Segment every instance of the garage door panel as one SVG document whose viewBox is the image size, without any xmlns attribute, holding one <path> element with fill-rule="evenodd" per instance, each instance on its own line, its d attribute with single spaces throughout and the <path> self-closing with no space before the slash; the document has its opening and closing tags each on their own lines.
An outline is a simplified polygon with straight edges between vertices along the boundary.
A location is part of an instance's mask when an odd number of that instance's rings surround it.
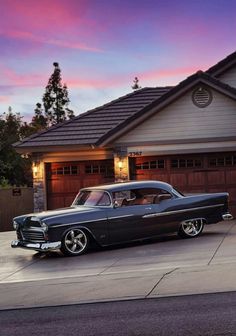
<svg viewBox="0 0 236 336">
<path fill-rule="evenodd" d="M 152 174 L 151 175 L 151 179 L 154 180 L 163 181 L 168 182 L 169 179 L 167 174 L 160 174 L 154 173 Z"/>
<path fill-rule="evenodd" d="M 81 188 L 93 186 L 101 184 L 108 182 L 114 181 L 114 176 L 112 176 L 113 166 L 113 160 L 98 160 L 96 161 L 89 161 L 56 163 L 46 164 L 47 182 L 47 208 L 52 209 L 65 207 L 71 205 L 76 195 Z"/>
<path fill-rule="evenodd" d="M 231 187 L 233 188 L 227 188 L 226 190 L 229 194 L 229 198 L 230 202 L 235 202 L 236 204 L 236 186 L 235 188 Z"/>
<path fill-rule="evenodd" d="M 63 193 L 64 191 L 64 187 L 63 180 L 59 178 L 57 179 L 53 179 L 49 181 L 49 187 L 48 191 L 51 193 Z"/>
<path fill-rule="evenodd" d="M 205 173 L 203 172 L 191 172 L 189 173 L 188 174 L 188 183 L 190 187 L 193 186 L 200 186 L 205 184 Z"/>
<path fill-rule="evenodd" d="M 225 183 L 225 172 L 223 171 L 216 171 L 212 172 L 208 172 L 207 175 L 207 179 L 208 185 L 223 185 L 224 187 Z"/>
<path fill-rule="evenodd" d="M 71 205 L 73 202 L 77 194 L 76 192 L 74 195 L 64 197 L 64 206 L 71 206 Z"/>
<path fill-rule="evenodd" d="M 79 177 L 75 178 L 74 177 L 72 178 L 64 179 L 63 183 L 64 185 L 64 192 L 69 192 L 67 191 L 77 193 L 81 187 L 81 182 Z"/>
<path fill-rule="evenodd" d="M 147 180 L 151 180 L 151 178 L 150 174 L 146 173 L 148 174 L 137 174 L 136 176 L 136 180 L 141 181 Z"/>
<path fill-rule="evenodd" d="M 52 196 L 48 201 L 48 209 L 56 209 L 60 208 L 65 207 L 64 200 L 65 199 L 61 196 Z"/>
<path fill-rule="evenodd" d="M 172 174 L 170 178 L 170 182 L 173 186 L 184 187 L 187 185 L 187 175 L 184 173 L 180 173 L 178 174 Z"/>
<path fill-rule="evenodd" d="M 236 170 L 233 170 L 229 169 L 228 171 L 227 169 L 226 176 L 226 184 L 235 184 L 236 186 Z"/>
<path fill-rule="evenodd" d="M 84 182 L 84 187 L 89 187 L 93 186 L 98 185 L 101 183 L 101 179 L 99 178 L 88 178 L 90 179 L 86 179 Z"/>
</svg>

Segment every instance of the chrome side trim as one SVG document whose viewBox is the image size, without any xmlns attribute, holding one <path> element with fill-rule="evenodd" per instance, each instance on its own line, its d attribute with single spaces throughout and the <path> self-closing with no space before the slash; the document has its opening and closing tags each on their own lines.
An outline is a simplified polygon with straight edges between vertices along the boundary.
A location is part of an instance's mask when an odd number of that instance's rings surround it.
<svg viewBox="0 0 236 336">
<path fill-rule="evenodd" d="M 123 215 L 119 216 L 109 217 L 108 220 L 116 219 L 129 217 L 136 216 L 134 214 L 130 214 L 128 215 Z"/>
<path fill-rule="evenodd" d="M 208 206 L 192 208 L 179 210 L 175 210 L 166 212 L 162 212 L 158 213 L 148 214 L 141 217 L 143 218 L 149 218 L 165 216 L 176 214 L 189 212 L 192 211 L 207 209 L 220 207 L 224 205 L 225 204 L 218 204 L 216 205 Z"/>
<path fill-rule="evenodd" d="M 103 218 L 99 219 L 96 219 L 92 220 L 72 222 L 64 224 L 54 225 L 49 226 L 50 228 L 61 227 L 71 225 L 78 225 L 86 223 L 95 222 L 97 222 L 107 220 L 107 218 Z"/>
</svg>

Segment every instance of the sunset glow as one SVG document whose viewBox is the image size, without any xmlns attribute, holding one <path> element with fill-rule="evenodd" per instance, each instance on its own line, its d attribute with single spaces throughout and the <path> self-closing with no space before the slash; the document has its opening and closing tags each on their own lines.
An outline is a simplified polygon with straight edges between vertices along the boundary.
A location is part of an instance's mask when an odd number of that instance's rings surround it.
<svg viewBox="0 0 236 336">
<path fill-rule="evenodd" d="M 77 114 L 119 97 L 132 91 L 131 87 L 134 77 L 138 76 L 141 87 L 174 85 L 200 69 L 205 70 L 236 50 L 236 42 L 235 38 L 236 24 L 235 16 L 236 4 L 235 0 L 197 0 L 148 0 L 144 1 L 138 0 L 49 0 L 34 1 L 30 0 L 0 0 L 1 15 L 0 38 L 1 47 L 0 66 L 1 75 L 0 84 L 0 92 L 1 114 L 6 111 L 10 105 L 15 112 L 19 112 L 28 120 L 32 115 L 36 103 L 40 102 L 49 77 L 53 70 L 53 62 L 59 62 L 62 72 L 63 81 L 67 84 L 72 108 Z"/>
</svg>

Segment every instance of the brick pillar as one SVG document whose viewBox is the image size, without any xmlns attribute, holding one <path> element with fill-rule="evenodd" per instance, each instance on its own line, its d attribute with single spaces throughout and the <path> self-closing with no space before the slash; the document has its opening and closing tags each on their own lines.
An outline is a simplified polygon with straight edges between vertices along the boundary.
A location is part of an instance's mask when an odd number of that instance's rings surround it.
<svg viewBox="0 0 236 336">
<path fill-rule="evenodd" d="M 41 161 L 37 161 L 33 162 L 33 178 L 34 198 L 34 212 L 39 212 L 45 210 L 45 198 L 46 196 L 44 184 L 44 163 Z"/>
<path fill-rule="evenodd" d="M 123 182 L 129 180 L 129 164 L 128 157 L 126 154 L 120 155 L 119 153 L 115 153 L 114 156 L 114 162 L 115 180 L 117 182 Z"/>
</svg>

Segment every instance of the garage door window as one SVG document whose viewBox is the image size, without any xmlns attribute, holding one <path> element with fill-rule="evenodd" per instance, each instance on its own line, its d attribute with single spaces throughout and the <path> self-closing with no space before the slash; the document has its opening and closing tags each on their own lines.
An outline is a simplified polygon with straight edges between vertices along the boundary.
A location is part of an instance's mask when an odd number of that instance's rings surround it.
<svg viewBox="0 0 236 336">
<path fill-rule="evenodd" d="M 65 166 L 61 167 L 58 167 L 53 169 L 51 173 L 53 174 L 51 175 L 78 175 L 79 173 L 79 171 L 78 166 Z"/>
<path fill-rule="evenodd" d="M 220 167 L 231 166 L 235 166 L 236 164 L 236 155 L 227 156 L 217 157 L 209 159 L 209 166 L 212 167 Z"/>
<path fill-rule="evenodd" d="M 85 173 L 88 174 L 102 174 L 106 176 L 113 176 L 114 174 L 113 168 L 109 166 L 101 165 L 86 165 L 85 168 Z"/>
<path fill-rule="evenodd" d="M 202 160 L 198 159 L 172 159 L 171 162 L 171 168 L 200 168 L 204 165 L 203 164 Z"/>
<path fill-rule="evenodd" d="M 165 167 L 165 161 L 163 160 L 152 160 L 154 161 L 149 161 L 141 163 L 136 165 L 136 169 L 148 170 L 155 169 L 164 169 Z"/>
</svg>

